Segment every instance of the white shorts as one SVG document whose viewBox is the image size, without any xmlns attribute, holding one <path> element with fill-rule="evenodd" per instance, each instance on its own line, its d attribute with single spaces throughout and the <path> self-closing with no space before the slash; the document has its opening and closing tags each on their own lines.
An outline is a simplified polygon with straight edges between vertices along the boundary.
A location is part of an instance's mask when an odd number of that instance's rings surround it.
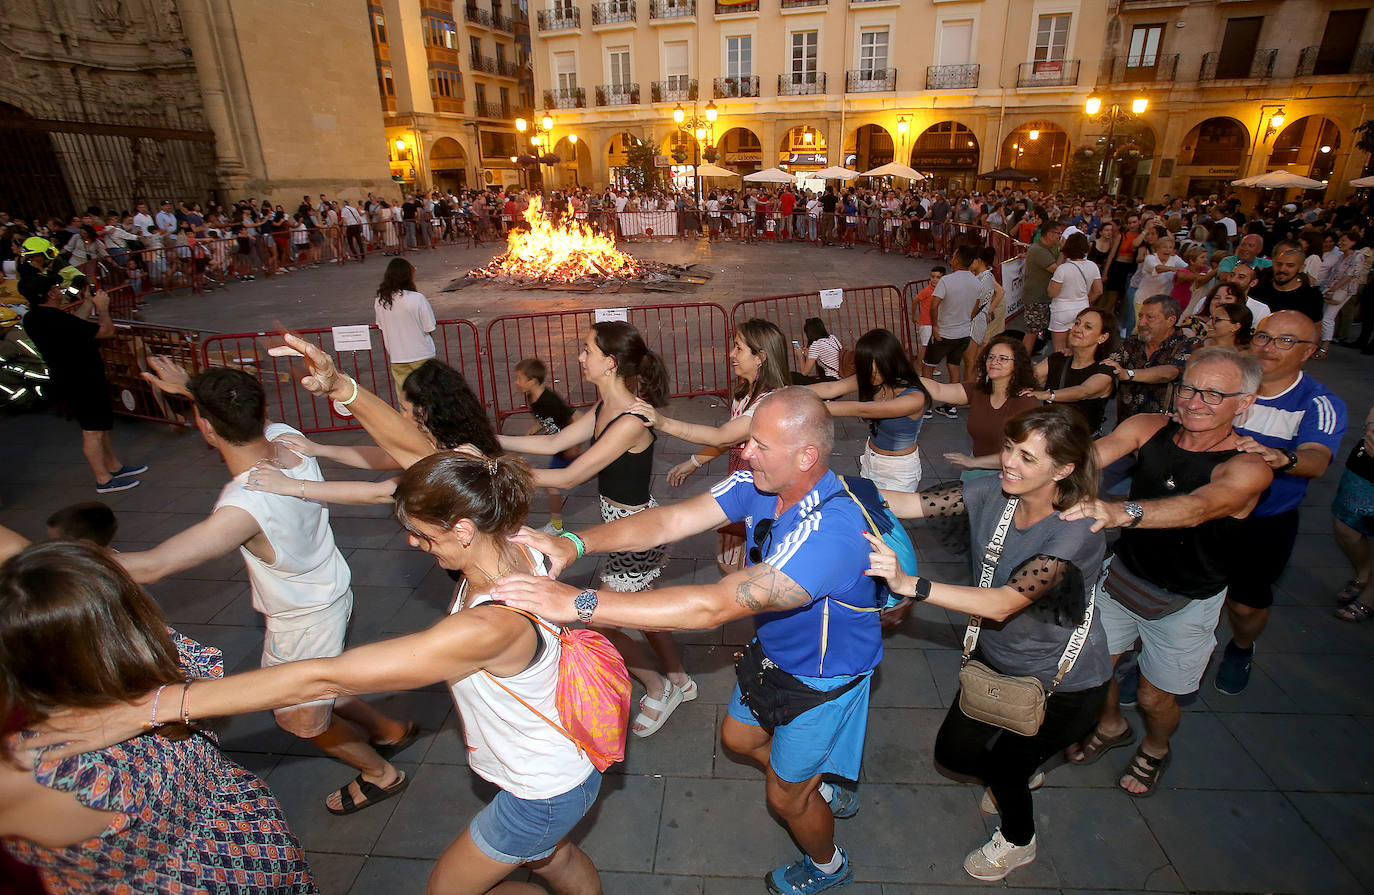
<svg viewBox="0 0 1374 895">
<path fill-rule="evenodd" d="M 1157 620 L 1148 620 L 1140 617 L 1111 598 L 1100 600 L 1095 604 L 1107 638 L 1110 655 L 1116 656 L 1130 650 L 1138 637 L 1142 645 L 1139 660 L 1140 673 L 1158 689 L 1176 695 L 1186 695 L 1198 689 L 1216 644 L 1215 631 L 1226 593 L 1225 589 L 1212 597 L 1193 601 L 1183 609 Z"/>
<path fill-rule="evenodd" d="M 918 325 L 918 338 L 920 346 L 927 346 L 931 343 L 933 336 L 933 325 Z"/>
<path fill-rule="evenodd" d="M 1056 300 L 1051 303 L 1051 312 L 1049 328 L 1049 332 L 1067 332 L 1072 326 L 1079 312 L 1089 307 L 1090 303 L 1086 300 L 1081 300 L 1062 303 Z"/>
<path fill-rule="evenodd" d="M 911 493 L 917 491 L 922 472 L 919 448 L 904 456 L 890 456 L 876 453 L 871 446 L 866 444 L 864 452 L 860 459 L 860 472 L 862 476 L 871 480 L 881 489 Z"/>
<path fill-rule="evenodd" d="M 264 640 L 261 664 L 264 668 L 307 659 L 336 657 L 343 651 L 353 603 L 352 590 L 327 609 L 316 614 L 308 626 L 281 631 L 267 630 Z M 323 733 L 330 725 L 334 700 L 326 699 L 273 710 L 277 725 L 296 736 L 307 739 Z"/>
</svg>

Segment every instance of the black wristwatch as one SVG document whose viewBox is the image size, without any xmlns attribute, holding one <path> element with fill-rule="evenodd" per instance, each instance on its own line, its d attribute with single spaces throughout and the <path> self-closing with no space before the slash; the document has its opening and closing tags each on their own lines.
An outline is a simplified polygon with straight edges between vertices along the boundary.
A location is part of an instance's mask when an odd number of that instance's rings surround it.
<svg viewBox="0 0 1374 895">
<path fill-rule="evenodd" d="M 922 577 L 918 577 L 915 581 L 913 599 L 917 602 L 923 602 L 929 597 L 931 589 L 932 583 L 929 579 Z"/>
<path fill-rule="evenodd" d="M 1273 469 L 1274 473 L 1283 473 L 1295 467 L 1299 461 L 1299 457 L 1295 451 L 1288 449 L 1279 449 L 1287 458 L 1286 462 L 1280 466 Z"/>
</svg>

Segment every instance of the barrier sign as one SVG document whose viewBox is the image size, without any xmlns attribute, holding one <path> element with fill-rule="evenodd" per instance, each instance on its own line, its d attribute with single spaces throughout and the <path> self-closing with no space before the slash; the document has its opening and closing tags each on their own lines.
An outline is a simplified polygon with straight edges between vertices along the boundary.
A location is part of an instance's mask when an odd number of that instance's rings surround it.
<svg viewBox="0 0 1374 895">
<path fill-rule="evenodd" d="M 365 325 L 356 325 L 336 326 L 332 327 L 332 336 L 335 351 L 371 351 L 370 326 Z"/>
<path fill-rule="evenodd" d="M 824 289 L 819 291 L 820 304 L 823 309 L 835 309 L 839 308 L 843 305 L 844 295 L 844 289 Z"/>
<path fill-rule="evenodd" d="M 605 322 L 628 322 L 628 308 L 624 307 L 618 308 L 599 308 L 595 310 L 594 322 L 598 323 Z"/>
</svg>

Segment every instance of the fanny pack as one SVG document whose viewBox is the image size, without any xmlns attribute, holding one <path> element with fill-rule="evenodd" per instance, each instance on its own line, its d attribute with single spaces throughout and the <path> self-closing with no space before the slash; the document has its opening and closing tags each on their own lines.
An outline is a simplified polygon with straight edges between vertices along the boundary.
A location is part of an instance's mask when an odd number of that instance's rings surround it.
<svg viewBox="0 0 1374 895">
<path fill-rule="evenodd" d="M 1191 597 L 1181 596 L 1158 586 L 1142 578 L 1129 570 L 1118 556 L 1113 558 L 1108 568 L 1105 585 L 1107 591 L 1111 597 L 1128 610 L 1146 620 L 1159 620 L 1185 608 L 1194 601 Z"/>
<path fill-rule="evenodd" d="M 772 728 L 787 724 L 806 711 L 836 699 L 853 689 L 868 678 L 868 674 L 862 674 L 832 690 L 823 691 L 813 688 L 782 669 L 766 656 L 759 641 L 756 637 L 735 656 L 735 669 L 742 700 L 762 726 Z"/>
<path fill-rule="evenodd" d="M 960 687 L 959 708 L 966 717 L 1024 736 L 1035 736 L 1043 723 L 1047 698 L 1052 695 L 1073 666 L 1087 638 L 1093 615 L 1096 590 L 1095 585 L 1082 620 L 1071 636 L 1062 656 L 1048 695 L 1039 680 L 1032 676 L 1015 676 L 1000 674 L 985 664 L 971 658 L 981 627 L 981 617 L 971 616 L 965 635 L 959 675 Z M 991 539 L 985 549 L 979 587 L 990 588 L 1018 500 L 1013 498 L 1008 501 Z"/>
</svg>

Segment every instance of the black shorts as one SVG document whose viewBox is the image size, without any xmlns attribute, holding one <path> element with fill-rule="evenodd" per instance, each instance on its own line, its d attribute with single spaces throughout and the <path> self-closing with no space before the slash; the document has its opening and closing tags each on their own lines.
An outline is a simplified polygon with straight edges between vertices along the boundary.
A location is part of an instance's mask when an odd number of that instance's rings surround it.
<svg viewBox="0 0 1374 895">
<path fill-rule="evenodd" d="M 64 394 L 64 404 L 68 414 L 75 420 L 82 431 L 110 431 L 113 427 L 113 414 L 111 406 L 108 384 L 102 382 L 98 388 L 78 389 Z"/>
<path fill-rule="evenodd" d="M 936 338 L 926 347 L 923 362 L 928 365 L 935 365 L 941 362 L 951 365 L 958 365 L 962 360 L 963 354 L 971 342 L 971 337 L 966 336 L 958 339 Z"/>
<path fill-rule="evenodd" d="M 1228 584 L 1227 599 L 1255 609 L 1268 609 L 1273 603 L 1273 585 L 1282 574 L 1290 559 L 1298 535 L 1299 510 L 1295 509 L 1272 516 L 1259 517 L 1251 516 L 1241 520 L 1235 531 L 1235 539 L 1240 560 L 1232 571 Z"/>
</svg>

